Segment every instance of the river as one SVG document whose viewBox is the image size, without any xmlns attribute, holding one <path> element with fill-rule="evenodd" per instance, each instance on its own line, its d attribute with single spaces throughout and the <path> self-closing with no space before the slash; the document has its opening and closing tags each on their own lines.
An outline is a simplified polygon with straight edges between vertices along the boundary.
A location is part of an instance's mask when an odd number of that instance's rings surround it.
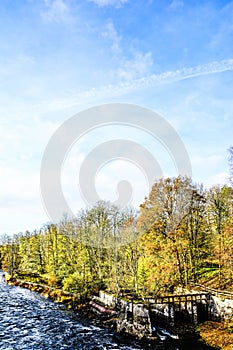
<svg viewBox="0 0 233 350">
<path fill-rule="evenodd" d="M 126 350 L 143 349 L 185 350 L 198 349 L 203 350 L 210 349 L 200 343 L 193 343 L 191 344 L 168 340 L 164 342 L 160 341 L 156 344 L 152 345 L 143 345 L 136 341 L 130 340 L 126 342 L 127 338 L 118 336 L 109 330 L 100 328 L 93 325 L 87 321 L 80 319 L 79 315 L 65 308 L 65 307 L 48 300 L 37 293 L 29 290 L 7 285 L 4 281 L 0 271 L 0 350 L 24 349 L 29 350 L 52 350 L 75 349 L 96 350 L 100 349 L 105 350 L 111 349 L 112 350 L 122 349 Z"/>
</svg>

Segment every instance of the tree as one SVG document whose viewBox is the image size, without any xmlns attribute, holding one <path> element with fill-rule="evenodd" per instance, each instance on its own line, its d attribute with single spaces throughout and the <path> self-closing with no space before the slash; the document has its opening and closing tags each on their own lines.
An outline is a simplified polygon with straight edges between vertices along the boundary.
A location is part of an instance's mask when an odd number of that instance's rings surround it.
<svg viewBox="0 0 233 350">
<path fill-rule="evenodd" d="M 228 151 L 229 151 L 229 160 L 230 176 L 230 183 L 232 188 L 233 186 L 233 146 L 231 146 Z"/>
<path fill-rule="evenodd" d="M 194 185 L 189 178 L 180 176 L 176 178 L 161 179 L 155 183 L 148 197 L 140 207 L 141 211 L 138 221 L 138 227 L 141 232 L 141 239 L 144 250 L 144 257 L 147 261 L 151 274 L 149 278 L 154 280 L 155 288 L 160 288 L 161 284 L 168 287 L 174 284 L 186 284 L 191 280 L 195 281 L 199 262 L 199 258 L 205 231 L 204 218 L 204 206 L 205 200 L 202 186 Z"/>
<path fill-rule="evenodd" d="M 5 235 L 1 237 L 1 263 L 3 270 L 5 270 L 11 275 L 13 275 L 18 269 L 20 261 L 19 248 L 18 236 L 16 234 L 12 237 Z"/>
<path fill-rule="evenodd" d="M 212 244 L 214 256 L 218 264 L 218 271 L 219 287 L 222 287 L 222 269 L 224 265 L 224 256 L 225 246 L 227 242 L 224 236 L 226 226 L 229 220 L 232 215 L 233 201 L 233 191 L 231 187 L 225 186 L 212 186 L 207 193 L 207 199 L 208 213 L 210 225 L 210 228 L 212 232 Z"/>
<path fill-rule="evenodd" d="M 135 232 L 134 232 L 136 212 L 130 208 L 126 208 L 122 210 L 108 202 L 100 201 L 94 207 L 81 210 L 78 215 L 77 223 L 82 243 L 85 247 L 87 251 L 89 260 L 90 271 L 94 281 L 111 289 L 118 293 L 119 289 L 119 280 L 123 273 L 122 269 L 123 265 L 121 260 L 123 256 L 120 249 L 135 240 Z"/>
</svg>

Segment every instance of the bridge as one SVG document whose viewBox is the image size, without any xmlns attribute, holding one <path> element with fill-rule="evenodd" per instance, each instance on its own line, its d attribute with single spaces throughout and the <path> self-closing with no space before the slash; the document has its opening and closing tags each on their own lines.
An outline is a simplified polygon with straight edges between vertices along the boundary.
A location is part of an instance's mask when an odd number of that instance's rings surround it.
<svg viewBox="0 0 233 350">
<path fill-rule="evenodd" d="M 126 329 L 131 333 L 150 334 L 162 327 L 176 334 L 182 335 L 194 332 L 196 325 L 207 320 L 218 320 L 223 319 L 232 313 L 233 307 L 233 300 L 226 299 L 231 294 L 233 298 L 233 293 L 220 291 L 215 290 L 215 294 L 221 292 L 221 298 L 224 292 L 226 300 L 222 300 L 216 297 L 212 294 L 212 290 L 205 290 L 204 286 L 199 285 L 199 290 L 187 293 L 148 297 L 140 299 L 133 295 L 127 294 L 127 299 L 125 295 L 118 297 L 101 291 L 97 299 L 103 304 L 109 306 L 118 312 L 118 319 L 117 326 L 119 331 Z M 204 290 L 200 290 L 202 286 Z"/>
<path fill-rule="evenodd" d="M 203 291 L 202 293 L 196 293 L 173 295 L 159 296 L 155 298 L 143 298 L 148 306 L 149 310 L 150 316 L 152 323 L 162 323 L 165 325 L 175 326 L 184 323 L 190 323 L 196 325 L 199 323 L 209 319 L 210 314 L 209 306 L 210 294 Z"/>
</svg>

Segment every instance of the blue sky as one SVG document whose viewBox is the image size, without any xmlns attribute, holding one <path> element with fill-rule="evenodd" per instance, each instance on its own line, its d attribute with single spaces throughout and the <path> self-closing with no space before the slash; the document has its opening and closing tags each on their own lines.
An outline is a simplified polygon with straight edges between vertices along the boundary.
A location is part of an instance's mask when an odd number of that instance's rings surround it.
<svg viewBox="0 0 233 350">
<path fill-rule="evenodd" d="M 121 102 L 136 104 L 154 110 L 166 119 L 175 129 L 184 143 L 191 159 L 194 181 L 203 182 L 205 186 L 226 182 L 228 174 L 227 149 L 232 145 L 233 123 L 233 1 L 192 1 L 170 0 L 165 1 L 141 0 L 1 0 L 0 7 L 0 169 L 0 233 L 10 234 L 37 228 L 49 220 L 43 207 L 40 194 L 40 165 L 45 148 L 55 130 L 71 116 L 89 107 L 104 103 Z M 95 145 L 115 137 L 129 138 L 143 144 L 151 150 L 160 149 L 149 136 L 134 130 L 119 129 L 95 130 L 74 146 L 67 157 L 62 176 L 65 196 L 75 212 L 85 205 L 78 192 L 77 175 L 81 162 Z M 134 181 L 135 195 L 132 204 L 137 206 L 149 191 L 138 168 L 126 162 L 119 160 L 108 165 L 97 177 L 97 185 L 102 198 L 112 200 L 112 190 L 118 180 L 116 174 Z M 170 169 L 163 150 L 156 155 L 164 168 L 164 175 L 173 176 L 175 172 Z"/>
</svg>

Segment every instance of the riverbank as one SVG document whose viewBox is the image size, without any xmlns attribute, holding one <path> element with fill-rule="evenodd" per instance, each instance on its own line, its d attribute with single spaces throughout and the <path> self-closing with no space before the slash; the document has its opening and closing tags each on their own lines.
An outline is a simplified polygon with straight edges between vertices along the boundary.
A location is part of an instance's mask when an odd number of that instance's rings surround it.
<svg viewBox="0 0 233 350">
<path fill-rule="evenodd" d="M 53 350 L 62 349 L 97 350 L 105 349 L 110 350 L 114 349 L 119 350 L 124 350 L 145 349 L 134 340 L 127 341 L 126 339 L 108 329 L 101 327 L 97 327 L 86 319 L 80 317 L 79 313 L 69 310 L 63 305 L 59 303 L 55 303 L 43 297 L 39 293 L 35 293 L 25 288 L 20 288 L 8 285 L 4 280 L 0 270 L 0 313 L 1 311 L 0 324 L 1 333 L 0 342 L 0 350 L 19 349 L 32 349 L 36 350 L 47 349 Z"/>
<path fill-rule="evenodd" d="M 67 308 L 79 313 L 80 317 L 84 319 L 88 319 L 92 324 L 110 329 L 115 332 L 117 329 L 117 317 L 112 310 L 107 307 L 105 308 L 103 304 L 101 310 L 95 307 L 95 306 L 91 300 L 93 298 L 82 295 L 71 293 L 45 285 L 19 280 L 7 274 L 6 275 L 6 281 L 9 285 L 23 287 L 39 293 L 46 298 L 58 303 L 64 304 Z M 200 335 L 200 341 L 211 347 L 213 349 L 233 350 L 233 333 L 231 327 L 227 324 L 216 322 L 212 322 L 208 321 L 198 326 L 195 333 Z M 154 342 L 156 343 L 158 339 L 157 337 L 144 337 L 140 340 L 149 350 Z M 136 338 L 128 334 L 127 335 L 121 332 L 120 337 L 130 341 Z"/>
<path fill-rule="evenodd" d="M 217 322 L 207 321 L 198 326 L 197 329 L 201 337 L 205 342 L 213 347 L 216 347 L 217 349 L 228 350 L 232 350 L 233 348 L 233 324 L 226 323 L 222 322 Z"/>
<path fill-rule="evenodd" d="M 32 291 L 40 293 L 42 296 L 55 302 L 64 304 L 68 309 L 72 309 L 79 312 L 87 309 L 88 301 L 88 296 L 83 294 L 72 293 L 43 284 L 36 283 L 18 279 L 6 273 L 5 274 L 5 279 L 8 284 L 13 286 L 17 286 L 22 288 L 26 288 Z"/>
<path fill-rule="evenodd" d="M 64 305 L 76 314 L 83 324 L 88 323 L 106 330 L 107 332 L 111 332 L 114 341 L 118 344 L 122 346 L 124 345 L 128 348 L 135 344 L 138 348 L 147 350 L 152 349 L 158 349 L 158 338 L 156 337 L 138 339 L 138 338 L 130 334 L 127 334 L 123 332 L 117 332 L 117 318 L 115 314 L 108 312 L 112 309 L 106 309 L 102 311 L 95 308 L 93 308 L 93 302 L 88 298 L 84 301 L 84 295 L 82 303 L 80 300 L 80 295 L 63 291 L 49 286 L 26 281 L 19 280 L 5 273 L 5 280 L 8 285 L 14 286 L 22 288 L 28 289 L 34 292 L 40 293 L 43 297 L 56 303 L 60 303 Z"/>
</svg>

